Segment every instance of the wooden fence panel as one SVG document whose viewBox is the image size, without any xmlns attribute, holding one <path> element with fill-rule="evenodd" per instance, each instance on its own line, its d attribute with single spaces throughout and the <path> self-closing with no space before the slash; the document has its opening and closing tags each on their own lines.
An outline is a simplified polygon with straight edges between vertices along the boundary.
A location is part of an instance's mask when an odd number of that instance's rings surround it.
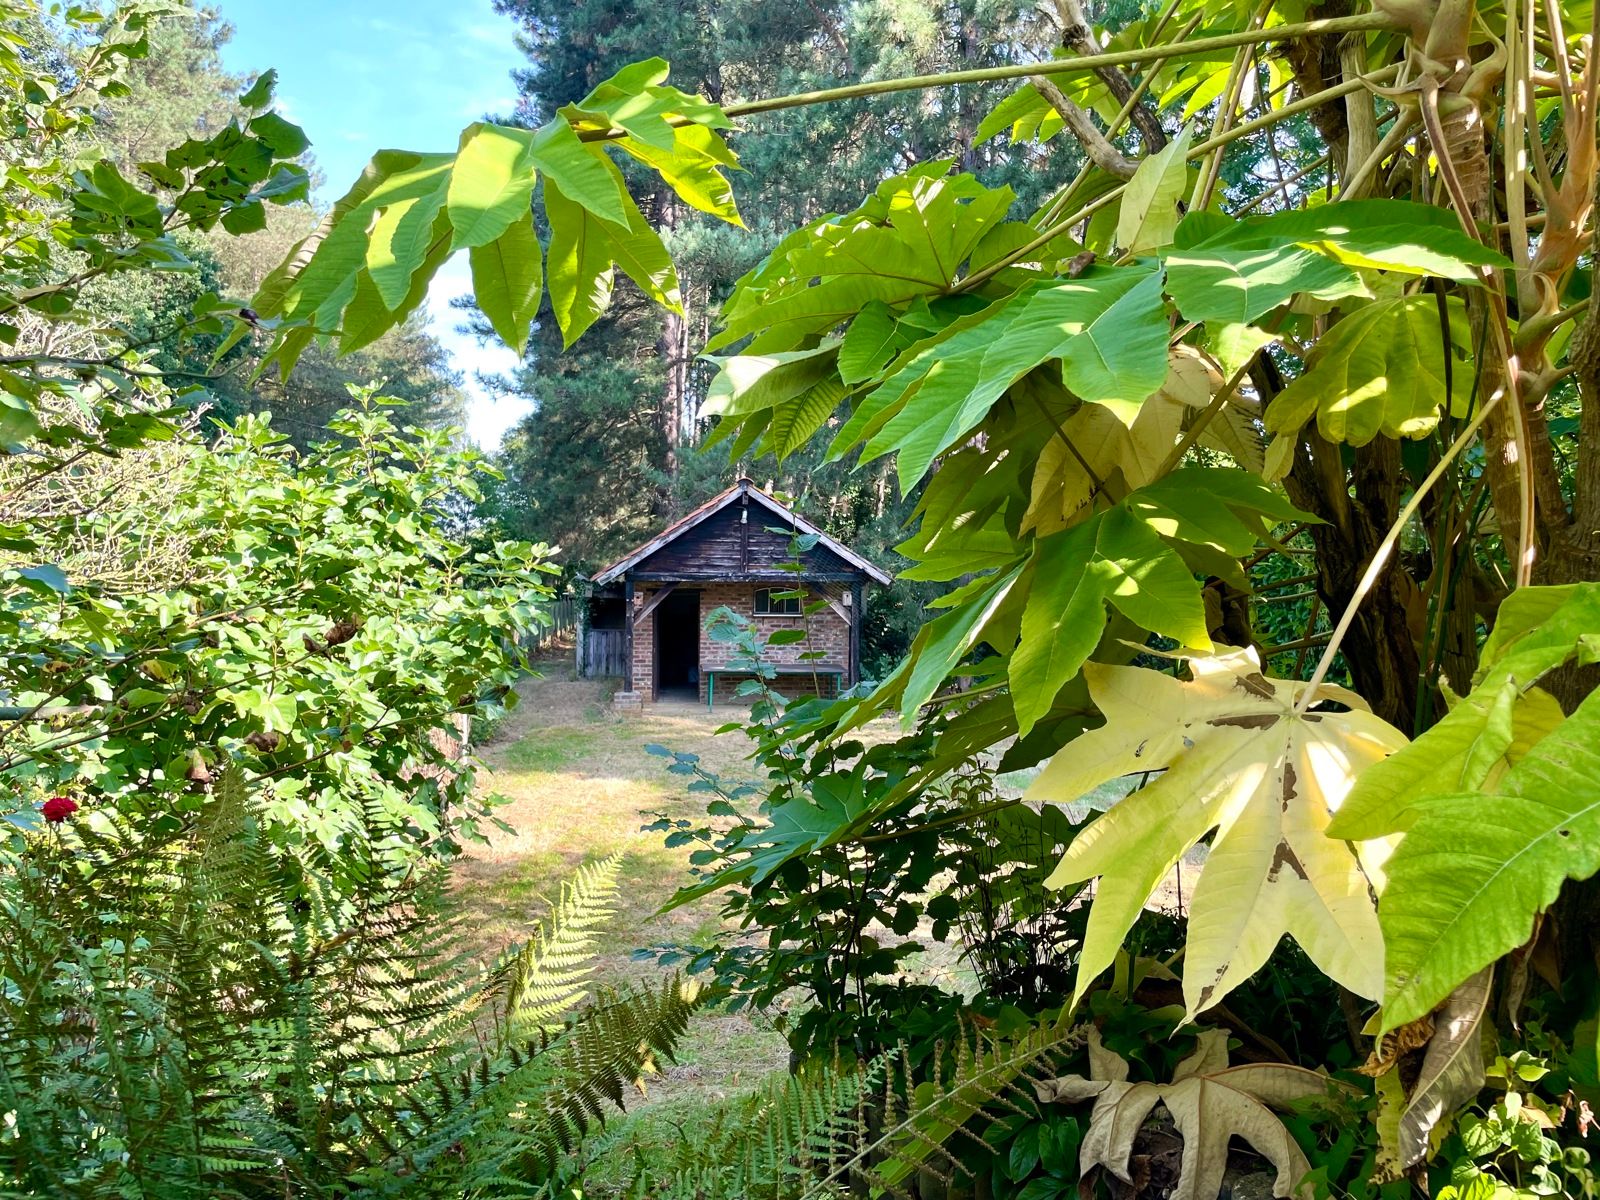
<svg viewBox="0 0 1600 1200">
<path fill-rule="evenodd" d="M 531 656 L 548 646 L 554 639 L 576 628 L 578 611 L 576 598 L 569 596 L 554 601 L 549 605 L 546 617 L 536 630 L 524 638 L 522 644 L 523 651 Z"/>
<path fill-rule="evenodd" d="M 621 677 L 624 673 L 625 631 L 589 629 L 586 635 L 582 673 L 588 677 Z"/>
</svg>

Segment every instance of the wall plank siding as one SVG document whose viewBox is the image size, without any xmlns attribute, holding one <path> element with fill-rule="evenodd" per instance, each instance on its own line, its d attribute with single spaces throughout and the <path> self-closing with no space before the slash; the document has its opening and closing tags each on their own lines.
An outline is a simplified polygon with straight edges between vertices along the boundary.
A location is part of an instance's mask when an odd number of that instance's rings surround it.
<svg viewBox="0 0 1600 1200">
<path fill-rule="evenodd" d="M 690 529 L 636 565 L 634 572 L 637 577 L 677 578 L 703 580 L 768 579 L 817 577 L 855 578 L 860 572 L 824 546 L 818 545 L 797 557 L 807 570 L 797 575 L 780 569 L 780 565 L 796 561 L 789 534 L 771 531 L 776 519 L 765 509 L 732 504 Z M 748 521 L 741 521 L 741 514 L 748 511 Z"/>
</svg>

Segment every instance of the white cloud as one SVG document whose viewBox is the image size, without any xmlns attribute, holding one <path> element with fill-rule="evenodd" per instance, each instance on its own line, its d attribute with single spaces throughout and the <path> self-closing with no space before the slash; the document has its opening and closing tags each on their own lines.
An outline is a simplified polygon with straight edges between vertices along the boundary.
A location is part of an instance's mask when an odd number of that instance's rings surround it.
<svg viewBox="0 0 1600 1200">
<path fill-rule="evenodd" d="M 471 22 L 457 26 L 458 34 L 470 40 L 496 47 L 510 45 L 515 29 L 509 21 Z"/>
<path fill-rule="evenodd" d="M 462 115 L 475 119 L 481 118 L 485 113 L 507 113 L 514 109 L 517 103 L 515 97 L 504 95 L 485 99 L 470 101 L 463 105 L 460 111 Z"/>
</svg>

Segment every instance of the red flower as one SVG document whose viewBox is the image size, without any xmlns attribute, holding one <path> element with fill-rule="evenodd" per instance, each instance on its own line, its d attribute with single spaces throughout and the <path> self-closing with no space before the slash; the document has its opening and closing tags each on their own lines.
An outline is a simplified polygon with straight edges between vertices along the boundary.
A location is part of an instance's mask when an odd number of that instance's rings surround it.
<svg viewBox="0 0 1600 1200">
<path fill-rule="evenodd" d="M 46 820 L 53 823 L 59 823 L 78 810 L 79 805 L 69 797 L 63 796 L 56 796 L 46 801 L 42 806 L 41 811 Z"/>
</svg>

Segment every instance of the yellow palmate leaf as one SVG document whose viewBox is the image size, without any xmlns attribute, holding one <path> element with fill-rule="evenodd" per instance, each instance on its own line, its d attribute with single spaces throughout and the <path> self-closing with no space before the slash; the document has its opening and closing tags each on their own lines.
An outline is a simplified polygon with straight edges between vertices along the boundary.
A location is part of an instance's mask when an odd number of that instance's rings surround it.
<svg viewBox="0 0 1600 1200">
<path fill-rule="evenodd" d="M 1076 997 L 1111 963 L 1128 930 L 1181 856 L 1213 830 L 1210 852 L 1192 899 L 1183 973 L 1185 998 L 1190 1017 L 1218 1001 L 1262 966 L 1285 934 L 1291 935 L 1325 973 L 1355 993 L 1372 998 L 1381 994 L 1383 953 L 1374 902 L 1388 841 L 1354 845 L 1325 836 L 1329 820 L 1362 770 L 1406 745 L 1406 739 L 1347 690 L 1323 684 L 1316 699 L 1338 701 L 1348 712 L 1295 711 L 1307 684 L 1265 678 L 1251 649 L 1189 659 L 1192 677 L 1188 682 L 1154 670 L 1087 663 L 1082 669 L 1093 701 L 1107 719 L 1104 726 L 1073 741 L 1050 761 L 1028 792 L 1028 800 L 1069 804 L 1105 782 L 1130 775 L 1155 777 L 1097 819 L 1076 838 L 1047 883 L 1055 888 L 1099 877 L 1078 969 Z"/>
</svg>

